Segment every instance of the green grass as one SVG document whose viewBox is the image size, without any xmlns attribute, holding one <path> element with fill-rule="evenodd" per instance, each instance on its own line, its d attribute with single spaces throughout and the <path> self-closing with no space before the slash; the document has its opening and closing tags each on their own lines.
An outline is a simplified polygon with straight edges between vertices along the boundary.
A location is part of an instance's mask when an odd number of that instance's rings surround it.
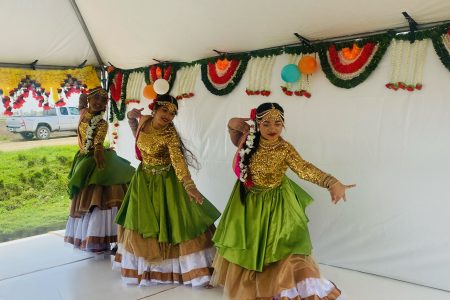
<svg viewBox="0 0 450 300">
<path fill-rule="evenodd" d="M 67 193 L 67 177 L 73 157 L 77 150 L 77 146 L 53 146 L 13 152 L 0 152 L 0 242 L 47 232 L 50 230 L 63 229 L 68 215 L 70 200 Z"/>
</svg>

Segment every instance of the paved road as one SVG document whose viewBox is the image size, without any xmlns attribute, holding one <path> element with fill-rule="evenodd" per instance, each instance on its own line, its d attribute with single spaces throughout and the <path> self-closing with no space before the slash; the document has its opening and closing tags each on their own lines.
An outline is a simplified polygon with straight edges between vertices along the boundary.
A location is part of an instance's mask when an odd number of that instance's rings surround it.
<svg viewBox="0 0 450 300">
<path fill-rule="evenodd" d="M 71 136 L 69 137 L 63 137 L 53 138 L 46 140 L 35 140 L 29 141 L 23 140 L 19 140 L 11 142 L 0 142 L 0 151 L 12 151 L 29 149 L 37 147 L 47 146 L 70 145 L 77 145 L 77 136 Z"/>
</svg>

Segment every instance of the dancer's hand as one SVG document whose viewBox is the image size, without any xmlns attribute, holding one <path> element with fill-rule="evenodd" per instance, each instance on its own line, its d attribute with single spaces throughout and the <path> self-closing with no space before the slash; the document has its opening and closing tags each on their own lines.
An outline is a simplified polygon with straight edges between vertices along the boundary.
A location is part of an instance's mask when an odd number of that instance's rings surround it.
<svg viewBox="0 0 450 300">
<path fill-rule="evenodd" d="M 189 196 L 190 196 L 191 200 L 193 200 L 197 203 L 199 204 L 203 204 L 203 200 L 204 198 L 201 193 L 196 189 L 198 188 L 192 188 L 187 191 Z"/>
<path fill-rule="evenodd" d="M 135 108 L 131 110 L 127 113 L 127 118 L 130 119 L 137 119 L 142 117 L 142 116 L 141 112 L 145 109 L 144 108 L 138 109 Z"/>
<path fill-rule="evenodd" d="M 98 149 L 100 150 L 95 149 L 94 152 L 94 157 L 96 164 L 97 168 L 102 169 L 105 167 L 105 158 L 103 149 Z"/>
<path fill-rule="evenodd" d="M 335 183 L 329 188 L 328 189 L 330 193 L 332 202 L 335 204 L 337 204 L 342 198 L 345 202 L 346 200 L 346 193 L 345 195 L 346 190 L 352 188 L 356 186 L 355 184 L 347 185 L 345 185 L 338 181 L 338 182 Z"/>
</svg>

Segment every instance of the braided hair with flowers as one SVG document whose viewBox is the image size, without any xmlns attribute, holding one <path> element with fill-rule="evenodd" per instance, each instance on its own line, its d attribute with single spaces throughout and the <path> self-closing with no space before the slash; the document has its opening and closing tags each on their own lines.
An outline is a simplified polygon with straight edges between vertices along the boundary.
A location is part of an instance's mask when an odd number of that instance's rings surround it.
<svg viewBox="0 0 450 300">
<path fill-rule="evenodd" d="M 284 123 L 284 109 L 277 103 L 271 103 L 264 103 L 251 110 L 249 123 L 250 127 L 249 133 L 248 133 L 244 142 L 238 152 L 238 158 L 236 159 L 235 172 L 240 181 L 240 190 L 241 200 L 244 204 L 245 199 L 248 189 L 254 186 L 249 169 L 250 160 L 251 158 L 258 148 L 261 137 L 259 126 L 263 122 L 268 118 L 274 116 L 280 117 Z"/>
</svg>

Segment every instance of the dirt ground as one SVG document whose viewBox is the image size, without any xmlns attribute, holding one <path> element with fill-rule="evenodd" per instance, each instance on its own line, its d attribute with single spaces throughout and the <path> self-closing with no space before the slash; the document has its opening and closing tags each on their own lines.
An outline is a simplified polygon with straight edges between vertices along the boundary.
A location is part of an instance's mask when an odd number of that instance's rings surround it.
<svg viewBox="0 0 450 300">
<path fill-rule="evenodd" d="M 77 140 L 76 133 L 72 132 L 52 132 L 48 140 L 40 140 L 34 139 L 30 141 L 23 139 L 21 135 L 12 133 L 8 131 L 5 124 L 5 120 L 2 118 L 0 121 L 0 151 L 13 151 L 33 148 L 43 146 L 68 145 L 77 145 Z"/>
</svg>

